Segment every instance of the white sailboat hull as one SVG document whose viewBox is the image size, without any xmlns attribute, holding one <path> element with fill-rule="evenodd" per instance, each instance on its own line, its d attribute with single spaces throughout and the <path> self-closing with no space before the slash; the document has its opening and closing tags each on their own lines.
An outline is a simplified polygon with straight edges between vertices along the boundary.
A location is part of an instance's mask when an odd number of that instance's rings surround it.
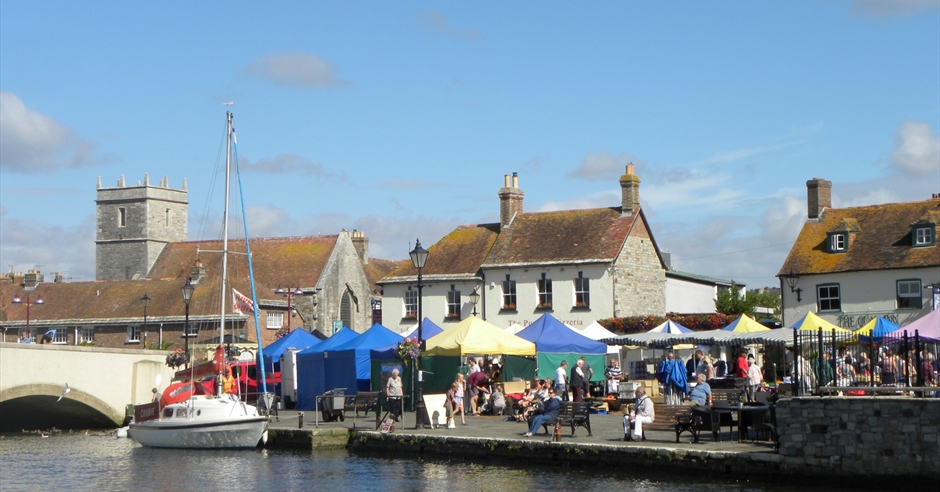
<svg viewBox="0 0 940 492">
<path fill-rule="evenodd" d="M 221 398 L 211 397 L 195 397 L 190 401 L 166 406 L 160 420 L 153 420 L 129 424 L 129 435 L 142 446 L 162 448 L 213 449 L 240 448 L 255 448 L 267 430 L 268 418 L 259 415 L 255 407 L 236 400 L 225 395 Z"/>
</svg>

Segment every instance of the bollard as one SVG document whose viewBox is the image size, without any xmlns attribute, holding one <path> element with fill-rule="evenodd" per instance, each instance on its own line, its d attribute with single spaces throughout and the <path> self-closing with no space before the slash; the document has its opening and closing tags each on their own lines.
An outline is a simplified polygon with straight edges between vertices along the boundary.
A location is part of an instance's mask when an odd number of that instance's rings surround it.
<svg viewBox="0 0 940 492">
<path fill-rule="evenodd" d="M 559 422 L 556 422 L 553 435 L 553 442 L 561 442 L 561 426 Z"/>
<path fill-rule="evenodd" d="M 298 427 L 299 429 L 303 429 L 304 423 L 304 414 L 303 412 L 299 412 L 298 417 Z"/>
</svg>

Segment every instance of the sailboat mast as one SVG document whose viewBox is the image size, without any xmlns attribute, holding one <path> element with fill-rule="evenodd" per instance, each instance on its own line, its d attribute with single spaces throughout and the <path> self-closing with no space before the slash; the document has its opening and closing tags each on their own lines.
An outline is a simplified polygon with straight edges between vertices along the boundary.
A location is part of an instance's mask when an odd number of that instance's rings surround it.
<svg viewBox="0 0 940 492">
<path fill-rule="evenodd" d="M 223 240 L 222 263 L 221 277 L 220 338 L 220 345 L 224 345 L 226 310 L 226 305 L 228 301 L 227 274 L 228 250 L 228 241 L 230 186 L 231 156 L 233 125 L 233 114 L 230 112 L 226 112 L 227 118 L 226 147 L 225 184 L 225 199 L 223 215 Z"/>
</svg>

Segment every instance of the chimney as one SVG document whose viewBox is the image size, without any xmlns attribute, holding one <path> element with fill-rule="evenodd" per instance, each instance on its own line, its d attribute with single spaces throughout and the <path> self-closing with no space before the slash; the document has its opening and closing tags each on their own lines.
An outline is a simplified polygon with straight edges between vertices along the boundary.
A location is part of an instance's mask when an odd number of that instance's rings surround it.
<svg viewBox="0 0 940 492">
<path fill-rule="evenodd" d="M 202 278 L 206 276 L 207 271 L 200 260 L 196 260 L 190 271 L 191 283 L 196 286 Z"/>
<path fill-rule="evenodd" d="M 806 182 L 807 192 L 808 219 L 818 219 L 825 208 L 831 208 L 831 191 L 832 183 L 827 180 L 819 178 L 814 178 Z"/>
<path fill-rule="evenodd" d="M 23 282 L 23 286 L 25 290 L 33 290 L 38 287 L 38 285 L 44 281 L 43 275 L 38 270 L 32 269 L 25 274 Z"/>
<path fill-rule="evenodd" d="M 635 210 L 639 209 L 640 204 L 639 199 L 639 189 L 640 181 L 639 177 L 634 174 L 634 165 L 631 163 L 626 166 L 625 174 L 621 176 L 619 181 L 622 189 L 622 208 L 621 217 L 632 216 Z"/>
<path fill-rule="evenodd" d="M 61 272 L 55 272 L 54 277 L 54 283 L 62 283 L 63 281 L 63 276 Z"/>
<path fill-rule="evenodd" d="M 369 260 L 368 252 L 369 240 L 365 237 L 363 232 L 354 230 L 351 238 L 355 249 L 363 265 L 368 265 L 368 258 Z"/>
<path fill-rule="evenodd" d="M 504 187 L 499 191 L 498 195 L 500 199 L 500 231 L 509 227 L 516 216 L 523 213 L 523 205 L 524 193 L 518 187 L 518 173 L 514 172 L 511 177 L 508 175 L 504 175 Z"/>
</svg>

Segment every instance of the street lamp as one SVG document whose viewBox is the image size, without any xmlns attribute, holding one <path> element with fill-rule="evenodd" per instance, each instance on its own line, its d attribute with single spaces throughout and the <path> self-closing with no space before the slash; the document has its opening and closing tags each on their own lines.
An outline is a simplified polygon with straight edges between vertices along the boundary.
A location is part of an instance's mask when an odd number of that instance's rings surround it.
<svg viewBox="0 0 940 492">
<path fill-rule="evenodd" d="M 189 311 L 190 303 L 195 287 L 191 282 L 193 278 L 189 277 L 184 285 L 181 289 L 182 295 L 185 305 L 185 320 L 183 330 L 183 334 L 185 346 L 186 366 L 188 368 L 189 360 L 189 349 L 188 344 L 189 332 Z"/>
<path fill-rule="evenodd" d="M 799 275 L 795 274 L 792 269 L 788 274 L 784 274 L 781 276 L 785 279 L 787 286 L 791 289 L 791 293 L 796 293 L 798 298 L 797 301 L 801 303 L 801 296 L 802 288 L 795 288 L 797 284 L 799 279 Z"/>
<path fill-rule="evenodd" d="M 39 295 L 35 301 L 31 301 L 28 293 L 25 302 L 19 297 L 17 296 L 12 299 L 12 303 L 17 304 L 26 304 L 26 329 L 25 334 L 27 337 L 31 337 L 30 320 L 30 305 L 42 305 L 45 301 Z"/>
<path fill-rule="evenodd" d="M 418 335 L 419 351 L 416 363 L 417 376 L 418 378 L 416 404 L 415 402 L 416 420 L 415 429 L 424 427 L 428 423 L 425 419 L 426 410 L 422 395 L 423 379 L 421 371 L 422 363 L 422 357 L 421 353 L 424 347 L 424 342 L 422 328 L 422 270 L 426 263 L 429 251 L 421 247 L 420 240 L 416 239 L 416 246 L 409 254 L 411 258 L 413 265 L 417 270 L 418 305 L 417 304 Z"/>
<path fill-rule="evenodd" d="M 302 296 L 309 295 L 298 287 L 289 287 L 285 289 L 280 286 L 274 290 L 274 293 L 286 296 L 287 298 L 288 317 L 287 322 L 287 331 L 290 332 L 291 319 L 293 311 L 292 308 L 292 296 Z"/>
<path fill-rule="evenodd" d="M 473 311 L 472 313 L 475 317 L 477 314 L 476 308 L 481 296 L 480 295 L 478 289 L 479 288 L 475 288 L 469 296 L 469 298 L 473 305 Z"/>
<path fill-rule="evenodd" d="M 143 329 L 144 333 L 143 340 L 143 348 L 146 349 L 147 335 L 147 308 L 149 304 L 150 300 L 149 296 L 145 293 L 143 297 L 139 299 L 143 307 L 144 317 L 144 324 Z"/>
</svg>

